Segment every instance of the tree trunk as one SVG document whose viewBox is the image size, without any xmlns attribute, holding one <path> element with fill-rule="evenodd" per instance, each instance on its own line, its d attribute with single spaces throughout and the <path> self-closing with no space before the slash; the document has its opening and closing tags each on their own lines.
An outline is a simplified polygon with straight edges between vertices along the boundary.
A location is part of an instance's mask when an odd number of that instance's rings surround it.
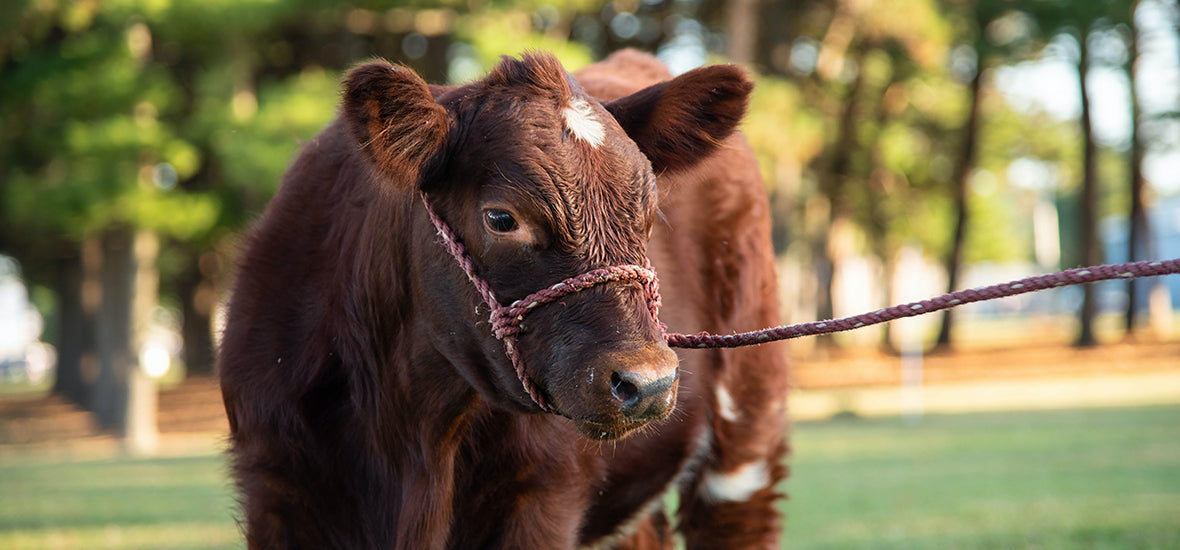
<svg viewBox="0 0 1180 550">
<path fill-rule="evenodd" d="M 58 299 L 58 337 L 56 342 L 58 357 L 53 392 L 63 396 L 84 408 L 90 408 L 95 371 L 93 370 L 96 302 L 94 296 L 87 296 L 87 290 L 98 290 L 93 281 L 87 284 L 87 278 L 97 273 L 97 265 L 87 265 L 86 247 L 94 248 L 97 243 L 89 242 L 72 250 L 58 261 L 55 288 Z M 98 258 L 91 257 L 90 264 L 94 263 Z"/>
<path fill-rule="evenodd" d="M 156 380 L 147 374 L 140 364 L 137 352 L 132 366 L 128 394 L 128 405 L 125 418 L 124 447 L 134 454 L 152 454 L 156 451 L 158 435 L 157 412 L 157 391 Z M 133 318 L 132 349 L 137 351 L 143 349 L 151 324 L 153 312 L 158 305 L 160 277 L 156 266 L 160 246 L 158 237 L 150 231 L 141 230 L 134 236 L 135 290 L 132 312 Z"/>
<path fill-rule="evenodd" d="M 732 62 L 740 64 L 754 63 L 758 41 L 757 31 L 758 27 L 759 0 L 733 0 L 727 3 L 726 24 L 726 35 L 729 41 L 728 50 L 728 57 Z"/>
<path fill-rule="evenodd" d="M 1141 140 L 1139 121 L 1141 113 L 1137 91 L 1138 31 L 1134 23 L 1134 15 L 1139 2 L 1133 2 L 1131 8 L 1128 60 L 1125 66 L 1129 82 L 1130 91 L 1131 121 L 1129 181 L 1130 185 L 1130 213 L 1128 223 L 1128 261 L 1139 261 L 1147 256 L 1148 241 L 1150 236 L 1144 198 L 1145 182 L 1142 173 L 1144 150 Z M 1128 295 L 1125 314 L 1125 327 L 1127 336 L 1132 336 L 1136 328 L 1136 319 L 1142 290 L 1144 286 L 1141 281 L 1132 278 L 1128 283 Z"/>
<path fill-rule="evenodd" d="M 898 251 L 894 251 L 894 253 L 881 257 L 882 267 L 882 279 L 883 283 L 882 302 L 886 305 L 882 307 L 889 307 L 895 303 L 896 296 L 895 289 L 899 272 L 898 263 L 899 265 Z M 900 355 L 902 351 L 901 347 L 895 344 L 894 339 L 895 328 L 894 323 L 882 323 L 881 338 L 879 349 L 885 353 L 892 355 Z"/>
<path fill-rule="evenodd" d="M 188 375 L 211 375 L 214 371 L 215 360 L 213 347 L 211 316 L 215 299 L 215 292 L 204 274 L 204 263 L 214 261 L 212 253 L 198 254 L 192 264 L 181 277 L 179 288 L 182 304 L 182 332 L 185 368 Z"/>
<path fill-rule="evenodd" d="M 1079 77 L 1081 108 L 1081 127 L 1084 141 L 1083 160 L 1083 177 L 1079 199 L 1080 222 L 1079 241 L 1081 258 L 1084 265 L 1096 265 L 1101 263 L 1101 257 L 1097 229 L 1097 188 L 1096 165 L 1096 145 L 1093 138 L 1090 107 L 1086 78 L 1088 66 L 1088 48 L 1086 42 L 1087 34 L 1084 30 L 1079 37 L 1079 55 L 1077 71 Z M 1096 314 L 1096 298 L 1094 285 L 1083 285 L 1083 300 L 1079 315 L 1080 328 L 1075 345 L 1081 347 L 1097 344 L 1093 327 Z"/>
<path fill-rule="evenodd" d="M 155 270 L 155 259 L 158 253 L 158 243 L 152 234 L 144 232 L 138 233 L 128 228 L 114 228 L 106 231 L 102 238 L 102 299 L 97 322 L 97 347 L 100 367 L 94 390 L 93 411 L 100 426 L 123 438 L 129 450 L 136 452 L 151 452 L 155 444 L 155 384 L 139 367 L 138 354 L 158 292 L 158 275 Z"/>
<path fill-rule="evenodd" d="M 896 244 L 892 241 L 889 229 L 895 220 L 883 198 L 889 195 L 892 189 L 894 193 L 902 192 L 897 183 L 898 177 L 888 168 L 884 158 L 881 135 L 889 121 L 889 109 L 884 101 L 878 101 L 873 121 L 877 129 L 870 152 L 871 172 L 867 178 L 871 198 L 868 202 L 869 222 L 869 232 L 868 239 L 874 254 L 881 263 L 883 274 L 880 287 L 883 294 L 884 308 L 893 303 L 898 250 Z M 885 352 L 895 354 L 901 351 L 894 345 L 892 335 L 894 323 L 884 323 L 882 327 L 881 347 Z M 892 87 L 905 78 L 902 72 L 895 67 L 889 79 L 881 88 L 881 96 L 886 97 Z"/>
<path fill-rule="evenodd" d="M 132 305 L 134 296 L 135 266 L 132 231 L 125 229 L 110 229 L 102 237 L 102 299 L 98 314 L 96 330 L 96 341 L 99 360 L 99 371 L 95 384 L 92 410 L 100 426 L 119 432 L 123 431 L 126 410 L 129 375 L 136 361 L 132 343 L 133 334 Z"/>
<path fill-rule="evenodd" d="M 953 183 L 953 210 L 955 217 L 955 223 L 950 252 L 946 260 L 946 268 L 948 280 L 948 293 L 958 290 L 963 251 L 969 214 L 968 201 L 970 176 L 975 165 L 981 112 L 981 100 L 980 95 L 983 70 L 981 57 L 968 87 L 969 113 L 963 132 L 963 141 Z M 950 344 L 954 318 L 953 310 L 948 309 L 943 314 L 939 333 L 935 344 L 935 348 L 945 348 Z"/>
<path fill-rule="evenodd" d="M 844 227 L 846 220 L 850 225 L 848 207 L 843 197 L 845 182 L 849 175 L 853 150 L 856 146 L 856 131 L 860 92 L 864 81 L 863 70 L 858 70 L 846 93 L 838 124 L 836 141 L 831 147 L 830 162 L 820 182 L 820 190 L 828 202 L 827 226 L 815 231 L 812 246 L 813 264 L 817 279 L 817 319 L 830 319 L 834 317 L 834 300 L 832 285 L 836 271 L 839 267 L 840 243 L 833 243 L 831 234 L 834 229 Z M 830 335 L 823 335 L 816 338 L 817 345 L 821 347 L 830 346 L 832 340 Z M 859 69 L 864 56 L 864 48 L 856 48 L 852 53 Z"/>
</svg>

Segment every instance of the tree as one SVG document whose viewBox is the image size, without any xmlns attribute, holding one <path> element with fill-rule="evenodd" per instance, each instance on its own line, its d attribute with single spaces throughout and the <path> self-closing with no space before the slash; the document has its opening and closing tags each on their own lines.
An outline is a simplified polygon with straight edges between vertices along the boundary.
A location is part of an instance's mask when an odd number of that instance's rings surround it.
<svg viewBox="0 0 1180 550">
<path fill-rule="evenodd" d="M 984 35 L 984 29 L 1001 15 L 1004 8 L 986 0 L 982 2 L 969 1 L 955 6 L 964 12 L 962 17 L 974 59 L 969 71 L 962 69 L 967 80 L 967 115 L 961 130 L 959 151 L 952 180 L 952 213 L 954 224 L 949 253 L 946 257 L 947 293 L 958 290 L 970 211 L 968 203 L 970 178 L 976 164 L 982 112 L 981 92 L 985 65 L 997 52 Z M 935 347 L 945 347 L 950 344 L 953 326 L 954 310 L 948 310 L 943 313 Z"/>
<path fill-rule="evenodd" d="M 975 166 L 981 113 L 981 92 L 983 69 L 980 56 L 981 48 L 975 47 L 977 62 L 968 84 L 968 115 L 962 131 L 962 143 L 953 178 L 953 215 L 955 220 L 950 250 L 946 262 L 948 293 L 958 290 L 968 218 L 968 193 L 971 174 Z M 946 346 L 950 344 L 953 322 L 953 310 L 946 310 L 943 315 L 942 321 L 936 341 L 936 346 Z"/>
<path fill-rule="evenodd" d="M 12 30 L 0 44 L 0 182 L 0 248 L 22 260 L 29 283 L 53 289 L 57 299 L 59 363 L 56 390 L 94 412 L 101 425 L 134 441 L 141 413 L 153 406 L 137 384 L 139 347 L 160 287 L 170 291 L 184 254 L 169 246 L 159 257 L 158 238 L 170 243 L 205 243 L 239 227 L 252 208 L 238 206 L 258 182 L 227 178 L 215 143 L 231 131 L 227 121 L 250 111 L 249 94 L 229 92 L 221 102 L 202 95 L 200 88 L 234 72 L 234 41 L 222 39 L 257 20 L 239 15 L 215 21 L 192 16 L 182 4 L 141 11 L 126 5 L 88 4 L 25 4 L 10 20 Z M 318 126 L 331 114 L 332 92 L 328 89 Z M 298 147 L 287 130 L 287 155 Z M 221 31 L 202 34 L 204 24 Z"/>
<path fill-rule="evenodd" d="M 1142 171 L 1145 150 L 1141 133 L 1141 112 L 1138 91 L 1139 31 L 1135 16 L 1140 4 L 1138 0 L 1130 2 L 1130 11 L 1126 36 L 1128 54 L 1123 68 L 1127 76 L 1130 90 L 1129 94 L 1131 118 L 1130 152 L 1128 157 L 1130 206 L 1128 220 L 1128 261 L 1136 261 L 1144 259 L 1147 254 L 1147 241 L 1149 234 L 1147 215 L 1145 204 L 1146 183 Z M 1142 286 L 1138 280 L 1133 279 L 1128 282 L 1128 289 L 1124 325 L 1127 336 L 1132 336 L 1137 326 L 1136 319 Z"/>
<path fill-rule="evenodd" d="M 1078 42 L 1077 72 L 1081 106 L 1080 124 L 1083 137 L 1083 160 L 1081 190 L 1079 197 L 1080 223 L 1079 240 L 1083 265 L 1095 265 L 1101 263 L 1101 255 L 1097 230 L 1097 195 L 1098 191 L 1097 170 L 1097 148 L 1094 140 L 1089 93 L 1086 76 L 1090 63 L 1089 48 L 1087 44 L 1087 32 L 1083 29 L 1077 38 Z M 1077 346 L 1090 346 L 1096 344 L 1093 328 L 1094 319 L 1096 314 L 1096 299 L 1094 285 L 1084 285 L 1083 290 L 1083 300 L 1079 314 L 1079 331 L 1076 341 Z"/>
<path fill-rule="evenodd" d="M 1082 166 L 1077 203 L 1080 226 L 1077 231 L 1076 240 L 1082 265 L 1095 265 L 1101 263 L 1102 255 L 1097 223 L 1099 218 L 1098 150 L 1093 133 L 1090 92 L 1087 77 L 1093 64 L 1090 41 L 1096 31 L 1107 30 L 1117 23 L 1125 22 L 1130 12 L 1127 2 L 1120 0 L 1108 0 L 1094 1 L 1078 0 L 1051 4 L 1037 4 L 1028 8 L 1028 13 L 1033 16 L 1042 32 L 1049 36 L 1063 34 L 1071 37 L 1076 45 L 1076 56 L 1073 60 L 1076 68 L 1081 105 L 1079 122 L 1082 138 Z M 1083 301 L 1078 313 L 1079 329 L 1074 344 L 1078 346 L 1090 346 L 1097 343 L 1094 333 L 1094 322 L 1097 311 L 1096 294 L 1093 285 L 1085 285 L 1083 289 Z"/>
</svg>

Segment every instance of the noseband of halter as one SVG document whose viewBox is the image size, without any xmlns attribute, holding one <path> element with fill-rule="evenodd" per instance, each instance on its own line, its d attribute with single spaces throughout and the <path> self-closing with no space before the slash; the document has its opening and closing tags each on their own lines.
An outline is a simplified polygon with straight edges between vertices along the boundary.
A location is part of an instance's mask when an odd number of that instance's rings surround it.
<svg viewBox="0 0 1180 550">
<path fill-rule="evenodd" d="M 455 259 L 476 288 L 491 311 L 489 319 L 493 334 L 503 342 L 506 353 L 524 390 L 541 409 L 547 412 L 559 412 L 554 409 L 525 372 L 523 363 L 518 350 L 517 341 L 522 332 L 521 324 L 526 314 L 543 305 L 557 300 L 563 297 L 604 283 L 634 281 L 642 285 L 650 314 L 663 332 L 663 328 L 658 319 L 660 300 L 657 277 L 649 261 L 645 257 L 645 266 L 629 265 L 618 265 L 599 268 L 570 278 L 529 295 L 506 306 L 502 305 L 495 296 L 488 283 L 478 275 L 472 258 L 454 232 L 435 212 L 425 194 L 421 192 L 421 198 L 426 210 L 440 237 L 442 245 Z"/>
</svg>

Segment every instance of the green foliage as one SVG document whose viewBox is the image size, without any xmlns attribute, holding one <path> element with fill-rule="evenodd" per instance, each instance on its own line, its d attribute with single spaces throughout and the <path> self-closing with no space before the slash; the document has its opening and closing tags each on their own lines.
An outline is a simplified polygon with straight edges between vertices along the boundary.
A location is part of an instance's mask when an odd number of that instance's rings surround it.
<svg viewBox="0 0 1180 550">
<path fill-rule="evenodd" d="M 167 121 L 177 108 L 181 89 L 164 68 L 147 60 L 151 31 L 136 19 L 120 19 L 118 8 L 104 5 L 99 13 L 78 4 L 67 4 L 58 12 L 39 12 L 33 7 L 26 14 L 26 27 L 37 29 L 55 19 L 61 27 L 36 48 L 14 53 L 1 74 L 13 96 L 0 107 L 5 131 L 0 139 L 0 163 L 7 167 L 3 199 L 6 231 L 60 233 L 79 238 L 113 223 L 128 223 L 186 237 L 208 230 L 215 218 L 216 202 L 200 194 L 187 195 L 181 190 L 170 191 L 171 197 L 161 198 L 151 175 L 153 167 L 167 163 L 179 178 L 192 177 L 202 160 L 197 147 L 179 136 L 183 131 Z M 190 210 L 175 216 L 153 209 L 183 204 Z M 23 38 L 37 38 L 36 29 Z"/>
<path fill-rule="evenodd" d="M 248 188 L 267 197 L 277 191 L 282 173 L 301 145 L 328 123 L 335 114 L 338 97 L 339 74 L 321 69 L 311 69 L 277 82 L 260 85 L 257 100 L 250 91 L 231 96 L 228 118 L 221 103 L 211 102 L 202 107 L 213 111 L 205 115 L 220 122 L 213 127 L 209 136 L 214 153 L 219 156 L 227 178 L 239 187 Z"/>
<path fill-rule="evenodd" d="M 968 263 L 994 261 L 1026 261 L 1032 259 L 1032 210 L 1037 194 L 1052 197 L 1058 188 L 1073 183 L 1081 148 L 1078 143 L 1076 125 L 1054 121 L 1045 113 L 1022 113 L 1014 111 L 995 90 L 985 92 L 982 106 L 988 116 L 984 118 L 979 137 L 979 154 L 969 189 L 969 220 L 964 258 Z M 1010 181 L 1010 165 L 1018 159 L 1034 160 L 1046 167 L 1046 180 L 1022 183 L 1023 188 Z"/>
<path fill-rule="evenodd" d="M 329 17 L 339 10 L 328 1 L 276 2 L 268 0 L 198 3 L 161 0 L 113 2 L 28 3 L 20 7 L 14 35 L 0 42 L 0 83 L 6 97 L 0 104 L 0 176 L 6 183 L 0 190 L 0 244 L 21 256 L 26 265 L 38 266 L 51 239 L 79 240 L 114 223 L 153 229 L 177 242 L 205 246 L 228 231 L 236 231 L 261 208 L 277 188 L 280 177 L 299 146 L 327 123 L 335 112 L 339 70 L 311 67 L 260 74 L 268 60 L 264 54 L 285 43 L 270 34 L 295 20 L 318 12 Z"/>
<path fill-rule="evenodd" d="M 759 76 L 750 100 L 749 111 L 751 115 L 744 120 L 742 130 L 759 159 L 767 185 L 772 189 L 797 187 L 800 169 L 817 156 L 822 149 L 824 140 L 823 121 L 819 113 L 804 104 L 804 98 L 797 85 L 780 77 Z"/>
<path fill-rule="evenodd" d="M 974 173 L 969 191 L 969 225 L 966 238 L 964 259 L 969 263 L 988 262 L 1018 262 L 1031 260 L 1033 256 L 1032 245 L 1033 233 L 1032 222 L 1033 194 L 1006 185 L 1002 177 L 986 170 L 981 170 Z"/>
<path fill-rule="evenodd" d="M 883 44 L 893 44 L 900 48 L 901 56 L 926 69 L 938 69 L 944 64 L 947 47 L 952 38 L 952 27 L 936 0 L 887 0 L 868 4 L 868 9 L 860 12 L 857 31 L 868 40 Z"/>
<path fill-rule="evenodd" d="M 503 55 L 512 55 L 531 50 L 539 50 L 553 53 L 564 65 L 571 72 L 594 61 L 591 51 L 586 45 L 559 37 L 534 31 L 529 13 L 516 10 L 492 9 L 465 17 L 458 27 L 456 37 L 466 41 L 475 51 L 477 59 L 482 69 L 478 76 L 495 66 Z"/>
</svg>

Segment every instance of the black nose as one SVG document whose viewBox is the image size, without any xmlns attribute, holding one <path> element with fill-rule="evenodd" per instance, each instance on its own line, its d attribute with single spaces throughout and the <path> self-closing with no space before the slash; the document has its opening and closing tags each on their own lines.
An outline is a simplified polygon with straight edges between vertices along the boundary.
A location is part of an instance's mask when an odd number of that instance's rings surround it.
<svg viewBox="0 0 1180 550">
<path fill-rule="evenodd" d="M 613 396 L 621 405 L 621 411 L 628 420 L 637 421 L 649 420 L 663 416 L 672 406 L 672 391 L 678 378 L 675 373 L 652 381 L 638 373 L 616 371 L 611 374 L 611 392 Z"/>
</svg>

